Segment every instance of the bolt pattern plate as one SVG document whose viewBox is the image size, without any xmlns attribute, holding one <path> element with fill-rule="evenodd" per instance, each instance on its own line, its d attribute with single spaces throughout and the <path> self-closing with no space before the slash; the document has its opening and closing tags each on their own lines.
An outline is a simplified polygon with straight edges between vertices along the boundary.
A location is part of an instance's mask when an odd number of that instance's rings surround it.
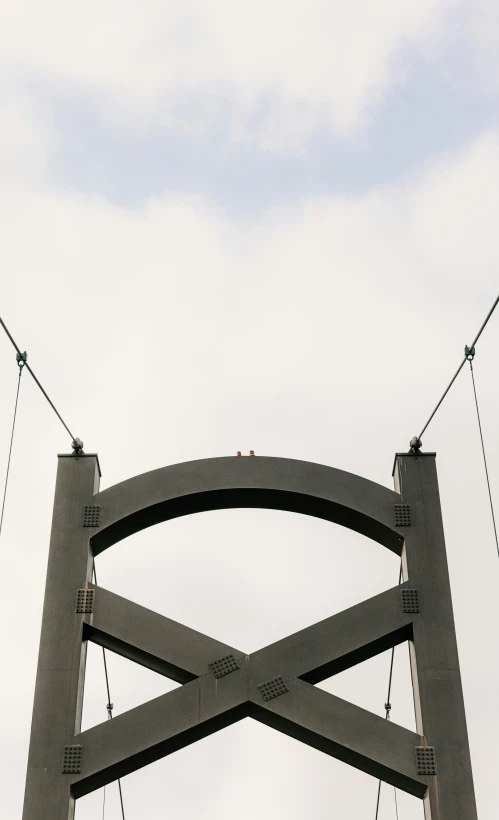
<svg viewBox="0 0 499 820">
<path fill-rule="evenodd" d="M 257 686 L 265 702 L 268 701 L 288 692 L 289 690 L 281 676 L 278 676 Z"/>
<path fill-rule="evenodd" d="M 404 613 L 420 613 L 419 599 L 419 595 L 418 590 L 414 589 L 402 589 L 401 592 L 402 608 Z"/>
<path fill-rule="evenodd" d="M 65 745 L 64 750 L 62 773 L 67 774 L 81 774 L 82 745 Z"/>
<path fill-rule="evenodd" d="M 402 504 L 395 504 L 394 507 L 394 511 L 395 527 L 406 527 L 411 526 L 411 514 L 410 505 Z"/>
<path fill-rule="evenodd" d="M 100 505 L 86 505 L 84 508 L 83 523 L 83 527 L 91 527 L 95 528 L 100 526 Z"/>
<path fill-rule="evenodd" d="M 230 654 L 208 664 L 210 669 L 215 678 L 220 678 L 233 672 L 240 668 L 235 658 L 232 654 Z"/>
<path fill-rule="evenodd" d="M 435 748 L 432 746 L 415 746 L 416 760 L 417 775 L 436 775 L 436 769 Z"/>
<path fill-rule="evenodd" d="M 77 589 L 76 610 L 77 613 L 93 613 L 94 593 L 94 589 Z"/>
</svg>

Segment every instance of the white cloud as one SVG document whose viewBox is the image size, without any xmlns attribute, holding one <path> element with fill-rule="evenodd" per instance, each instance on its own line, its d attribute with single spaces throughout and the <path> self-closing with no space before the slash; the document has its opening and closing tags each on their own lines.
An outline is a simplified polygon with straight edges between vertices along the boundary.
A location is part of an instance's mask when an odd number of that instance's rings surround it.
<svg viewBox="0 0 499 820">
<path fill-rule="evenodd" d="M 463 153 L 395 185 L 364 196 L 310 198 L 268 211 L 260 222 L 237 223 L 204 199 L 175 196 L 152 199 L 139 211 L 127 211 L 95 196 L 44 189 L 39 182 L 48 148 L 29 106 L 6 109 L 3 153 L 26 170 L 18 185 L 0 194 L 2 313 L 58 407 L 88 448 L 100 452 L 106 485 L 161 464 L 255 448 L 257 452 L 327 462 L 388 484 L 392 452 L 415 434 L 496 293 L 499 262 L 495 181 L 499 172 L 499 135 L 491 131 Z M 153 529 L 111 551 L 102 582 L 145 603 L 218 637 L 229 627 L 244 648 L 268 640 L 269 627 L 283 635 L 369 592 L 363 586 L 395 582 L 396 561 L 373 546 L 320 522 L 236 510 L 232 518 L 196 516 Z M 222 739 L 204 742 L 126 781 L 127 817 L 163 817 L 164 802 L 156 799 L 158 771 L 167 783 L 173 813 L 219 817 L 229 793 L 250 794 L 241 811 L 247 818 L 278 804 L 292 820 L 312 808 L 347 819 L 367 815 L 375 805 L 376 783 L 268 734 L 255 752 L 248 744 L 261 738 L 242 728 L 224 748 Z M 483 624 L 494 624 L 496 563 L 471 395 L 460 380 L 424 441 L 438 444 L 456 614 L 477 788 L 483 816 L 497 804 L 493 736 L 486 731 L 497 694 L 497 672 L 484 648 L 489 638 Z M 20 815 L 35 667 L 56 452 L 70 446 L 60 425 L 27 375 L 23 382 L 3 542 L 8 574 L 4 604 L 17 626 L 4 635 L 4 656 L 14 659 L 1 684 L 8 754 L 2 762 L 8 772 L 3 797 L 7 817 Z M 498 324 L 491 322 L 477 362 L 493 485 L 497 487 L 498 399 L 495 383 Z M 116 708 L 125 708 L 127 691 L 140 699 L 140 681 L 131 667 L 124 687 L 118 667 L 111 666 Z M 383 657 L 369 687 L 369 708 L 383 710 L 387 665 Z M 13 398 L 17 373 L 13 352 L 4 340 L 0 353 L 5 392 Z M 1 455 L 5 464 L 13 404 L 0 401 Z M 248 791 L 247 769 L 273 773 L 277 759 L 279 772 Z M 96 677 L 95 717 L 105 717 L 104 681 Z M 94 817 L 101 807 L 101 794 L 93 804 L 82 802 L 78 817 Z M 397 688 L 396 719 L 411 720 L 410 690 L 403 711 Z M 418 820 L 422 807 L 410 804 L 403 817 Z M 114 791 L 108 790 L 109 812 L 118 809 Z M 292 775 L 306 768 L 306 782 Z M 196 790 L 184 777 L 196 775 Z M 364 679 L 354 689 L 365 693 Z"/>
<path fill-rule="evenodd" d="M 436 26 L 442 4 L 354 4 L 332 10 L 326 3 L 254 4 L 241 26 L 241 4 L 89 3 L 84 9 L 48 1 L 31 7 L 30 18 L 13 3 L 0 34 L 4 60 L 18 80 L 3 88 L 0 132 L 2 313 L 58 407 L 90 449 L 100 451 L 106 484 L 166 463 L 247 450 L 331 463 L 388 484 L 391 454 L 415 435 L 497 292 L 499 253 L 497 239 L 499 132 L 490 131 L 464 151 L 365 196 L 309 197 L 265 212 L 260 221 L 239 223 L 201 197 L 160 196 L 134 212 L 112 205 L 103 198 L 47 188 L 41 181 L 58 139 L 22 85 L 36 74 L 74 94 L 77 86 L 99 96 L 104 116 L 167 117 L 176 100 L 191 101 L 204 94 L 202 116 L 182 125 L 199 129 L 216 114 L 218 94 L 238 101 L 232 123 L 234 139 L 257 139 L 264 150 L 298 150 L 320 115 L 342 130 L 358 127 L 367 108 L 396 77 L 389 66 L 400 42 L 421 42 Z M 140 552 L 125 542 L 114 555 L 113 579 L 158 609 L 165 603 L 165 613 L 219 636 L 228 627 L 245 648 L 268 640 L 269 625 L 282 635 L 372 592 L 394 569 L 372 547 L 319 523 L 240 511 L 232 519 L 198 517 L 140 535 Z M 424 440 L 438 445 L 454 596 L 479 806 L 484 817 L 497 803 L 493 739 L 487 731 L 497 689 L 497 672 L 485 650 L 489 637 L 482 624 L 494 622 L 496 561 L 469 385 L 461 379 Z M 3 541 L 7 563 L 6 609 L 16 621 L 16 630 L 6 630 L 4 652 L 13 669 L 2 681 L 8 756 L 2 763 L 8 772 L 3 798 L 8 816 L 19 816 L 34 677 L 56 451 L 69 445 L 59 424 L 27 376 L 23 382 Z M 291 819 L 314 809 L 349 819 L 372 811 L 377 784 L 269 736 L 252 752 L 260 736 L 242 728 L 228 747 L 202 744 L 163 764 L 174 813 L 215 817 L 248 789 L 246 770 L 259 764 L 259 790 L 251 789 L 241 812 L 249 817 L 280 805 Z M 493 487 L 498 487 L 498 398 L 495 382 L 498 321 L 493 322 L 480 346 L 476 363 Z M 157 769 L 126 781 L 131 816 L 161 817 L 165 806 L 154 804 Z M 368 709 L 382 708 L 387 678 L 383 657 L 370 685 Z M 126 709 L 126 691 L 141 699 L 140 679 L 131 668 L 124 687 L 116 666 L 114 697 Z M 17 377 L 14 355 L 4 339 L 0 354 L 5 396 Z M 81 805 L 78 817 L 92 817 L 101 809 L 100 794 Z M 397 688 L 396 720 L 412 718 L 409 687 L 404 708 Z M 10 430 L 11 401 L 0 401 L 0 430 Z M 103 716 L 102 680 L 95 676 L 95 716 Z M 254 123 L 260 98 L 268 99 L 268 115 Z M 420 806 L 410 804 L 403 813 L 407 820 L 420 817 Z M 0 460 L 5 464 L 9 437 L 2 435 Z M 200 776 L 196 791 L 184 773 Z M 109 813 L 119 810 L 108 790 Z M 307 784 L 298 777 L 306 762 Z M 208 603 L 196 611 L 194 597 Z M 353 688 L 366 695 L 362 679 Z"/>
<path fill-rule="evenodd" d="M 425 268 L 432 267 L 452 287 L 475 287 L 478 282 L 497 281 L 498 249 L 494 228 L 495 216 L 499 210 L 499 193 L 497 182 L 499 171 L 499 132 L 489 132 L 477 139 L 459 162 L 448 160 L 437 173 L 428 168 L 424 176 L 424 181 L 413 194 L 409 223 L 413 245 L 420 243 L 419 256 Z"/>
<path fill-rule="evenodd" d="M 4 192 L 15 193 L 25 186 L 32 187 L 35 182 L 40 182 L 50 153 L 57 145 L 57 134 L 39 119 L 32 97 L 14 84 L 4 83 L 0 83 L 0 176 Z"/>
<path fill-rule="evenodd" d="M 365 354 L 365 333 L 377 340 L 372 352 L 374 366 L 366 374 L 372 395 L 379 394 L 378 370 L 397 344 L 399 329 L 393 318 L 402 302 L 410 311 L 404 319 L 408 328 L 430 322 L 424 293 L 432 293 L 435 313 L 450 299 L 458 305 L 455 288 L 469 288 L 471 300 L 489 288 L 499 264 L 496 230 L 498 195 L 494 181 L 499 173 L 499 136 L 494 132 L 485 135 L 460 156 L 435 164 L 397 184 L 360 197 L 312 197 L 266 211 L 259 223 L 237 223 L 202 197 L 171 196 L 149 200 L 141 210 L 133 211 L 113 206 L 100 197 L 37 188 L 42 171 L 33 158 L 42 156 L 30 115 L 23 120 L 16 110 L 4 135 L 15 129 L 25 137 L 18 145 L 17 164 L 32 171 L 30 190 L 28 173 L 21 189 L 7 191 L 0 204 L 4 236 L 0 251 L 1 266 L 19 281 L 31 277 L 29 296 L 34 310 L 48 287 L 70 293 L 80 292 L 83 282 L 85 296 L 70 298 L 73 330 L 67 329 L 76 345 L 91 295 L 99 293 L 99 304 L 111 306 L 117 322 L 133 324 L 134 313 L 168 315 L 163 339 L 169 357 L 189 328 L 206 338 L 203 346 L 191 348 L 202 382 L 209 377 L 201 362 L 211 359 L 221 390 L 227 374 L 244 390 L 247 379 L 240 363 L 244 360 L 255 378 L 253 391 L 266 390 L 269 377 L 279 369 L 281 379 L 294 381 L 296 368 L 303 368 L 302 377 L 317 389 L 316 373 L 307 368 L 317 346 L 334 350 L 348 334 L 348 358 L 340 356 L 335 366 L 346 377 L 354 362 L 360 367 Z M 129 330 L 126 339 L 115 343 L 127 345 L 130 363 L 142 346 Z M 245 339 L 257 316 L 259 330 L 249 351 Z M 356 315 L 362 314 L 362 334 L 356 334 Z M 306 330 L 310 317 L 314 316 L 314 336 Z M 229 349 L 222 343 L 228 333 L 233 340 Z M 410 346 L 410 355 L 417 359 L 419 350 Z M 344 326 L 344 315 L 351 317 L 348 327 Z"/>
<path fill-rule="evenodd" d="M 468 88 L 467 89 L 475 92 L 479 91 L 487 95 L 496 95 L 499 91 L 499 10 L 497 4 L 494 0 L 475 0 L 467 5 L 467 13 L 464 20 L 468 40 L 472 45 L 468 59 L 468 69 L 467 76 L 460 81 Z"/>
<path fill-rule="evenodd" d="M 147 0 L 139 4 L 133 0 L 103 3 L 92 0 L 85 5 L 49 0 L 42 4 L 32 1 L 24 4 L 10 4 L 0 27 L 0 49 L 4 65 L 24 78 L 51 81 L 73 94 L 78 88 L 92 95 L 106 116 L 126 116 L 130 126 L 143 127 L 154 117 L 188 127 L 181 110 L 190 99 L 200 108 L 197 126 L 213 117 L 221 100 L 230 102 L 234 115 L 234 134 L 250 134 L 267 150 L 297 150 L 314 122 L 322 119 L 338 132 L 358 128 L 370 107 L 375 107 L 386 88 L 400 80 L 392 61 L 401 45 L 422 44 L 440 26 L 448 3 L 437 0 L 413 2 L 354 0 L 348 3 L 332 3 L 328 0 L 278 0 L 244 3 L 239 0 Z M 270 111 L 253 134 L 250 125 L 256 109 L 267 101 Z"/>
</svg>

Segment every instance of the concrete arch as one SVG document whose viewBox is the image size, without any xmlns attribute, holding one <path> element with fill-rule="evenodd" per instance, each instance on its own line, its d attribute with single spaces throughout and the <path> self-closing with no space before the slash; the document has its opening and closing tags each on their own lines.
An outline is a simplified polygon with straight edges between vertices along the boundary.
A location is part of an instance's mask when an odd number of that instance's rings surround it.
<svg viewBox="0 0 499 820">
<path fill-rule="evenodd" d="M 397 554 L 401 554 L 403 537 L 394 526 L 394 505 L 402 499 L 396 492 L 361 477 L 328 466 L 291 459 L 268 457 L 223 457 L 182 463 L 165 467 L 128 479 L 95 495 L 92 503 L 100 506 L 100 526 L 91 539 L 93 554 L 97 555 L 119 541 L 145 528 L 170 519 L 199 512 L 232 508 L 265 508 L 299 513 L 331 521 L 356 531 L 380 543 Z"/>
</svg>

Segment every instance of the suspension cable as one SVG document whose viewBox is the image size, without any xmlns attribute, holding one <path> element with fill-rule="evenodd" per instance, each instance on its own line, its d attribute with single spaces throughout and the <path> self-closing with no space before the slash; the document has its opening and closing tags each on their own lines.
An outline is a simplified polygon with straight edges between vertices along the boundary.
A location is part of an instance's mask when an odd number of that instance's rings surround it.
<svg viewBox="0 0 499 820">
<path fill-rule="evenodd" d="M 394 796 L 395 804 L 396 820 L 399 820 L 398 808 L 398 804 L 396 788 L 394 786 Z"/>
<path fill-rule="evenodd" d="M 1 535 L 3 523 L 6 500 L 8 485 L 9 475 L 15 428 L 21 379 L 22 372 L 26 361 L 18 353 L 18 359 L 19 373 L 17 387 L 14 410 L 13 419 L 10 442 L 7 464 L 6 474 L 1 512 L 0 517 L 0 535 Z"/>
<path fill-rule="evenodd" d="M 498 556 L 499 558 L 499 542 L 495 516 L 488 468 L 483 434 L 480 415 L 476 388 L 474 376 L 473 361 L 475 353 L 473 345 L 471 349 L 467 348 L 467 359 L 469 362 L 475 402 L 480 437 L 487 484 L 494 532 Z"/>
<path fill-rule="evenodd" d="M 104 786 L 103 789 L 103 795 L 102 814 L 102 820 L 105 820 L 105 815 L 106 795 L 106 786 Z"/>
<path fill-rule="evenodd" d="M 44 389 L 28 363 L 27 360 L 26 354 L 21 353 L 20 349 L 8 329 L 1 317 L 0 318 L 0 323 L 9 339 L 16 350 L 18 357 L 24 357 L 24 363 L 40 390 L 54 411 L 68 433 L 71 437 L 73 450 L 78 454 L 82 452 L 83 444 L 80 440 L 73 435 L 65 421 Z"/>
<path fill-rule="evenodd" d="M 391 695 L 393 674 L 394 658 L 395 646 L 393 646 L 391 652 L 387 693 L 387 698 L 385 704 L 385 719 L 390 720 L 391 703 L 390 700 Z M 375 820 L 378 820 L 380 802 L 381 786 L 382 782 L 380 778 L 378 782 L 377 800 L 376 805 Z M 397 819 L 398 820 L 398 809 L 396 791 L 394 786 L 395 803 Z M 400 585 L 402 580 L 402 567 L 401 565 L 399 573 L 398 585 Z"/>
<path fill-rule="evenodd" d="M 410 443 L 411 451 L 416 452 L 420 451 L 422 444 L 422 437 L 429 425 L 448 393 L 467 360 L 466 354 L 465 355 L 457 370 L 422 430 L 420 434 L 412 439 Z M 470 347 L 473 350 L 477 342 L 486 326 L 496 307 L 499 302 L 499 294 L 488 313 L 482 325 Z"/>
<path fill-rule="evenodd" d="M 107 712 L 108 720 L 113 719 L 113 710 L 114 706 L 111 700 L 111 695 L 105 647 L 102 647 L 103 660 L 107 697 L 108 700 L 106 708 Z M 121 779 L 118 777 L 118 785 L 121 809 L 122 820 L 125 820 L 125 815 L 123 797 L 121 783 Z M 93 581 L 97 587 L 97 577 L 94 562 L 93 571 Z M 104 786 L 103 803 L 103 820 L 104 820 L 105 810 L 105 805 L 106 795 Z"/>
</svg>

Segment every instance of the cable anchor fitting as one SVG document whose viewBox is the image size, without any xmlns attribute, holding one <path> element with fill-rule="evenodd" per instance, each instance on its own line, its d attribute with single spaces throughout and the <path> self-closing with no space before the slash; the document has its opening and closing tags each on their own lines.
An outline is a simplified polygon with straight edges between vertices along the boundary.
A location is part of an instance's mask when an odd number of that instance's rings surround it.
<svg viewBox="0 0 499 820">
<path fill-rule="evenodd" d="M 466 345 L 464 350 L 466 359 L 471 362 L 473 361 L 475 354 L 475 346 L 471 347 L 471 348 L 467 346 Z"/>
<path fill-rule="evenodd" d="M 27 361 L 27 353 L 26 351 L 22 353 L 17 352 L 16 356 L 16 360 L 20 369 L 22 369 L 26 363 Z"/>
<path fill-rule="evenodd" d="M 422 441 L 421 440 L 418 436 L 416 436 L 411 439 L 410 444 L 410 453 L 413 454 L 417 455 L 421 454 Z"/>
<path fill-rule="evenodd" d="M 79 438 L 75 438 L 72 442 L 73 455 L 78 456 L 78 455 L 82 455 L 84 453 L 83 448 L 83 443 Z"/>
</svg>

